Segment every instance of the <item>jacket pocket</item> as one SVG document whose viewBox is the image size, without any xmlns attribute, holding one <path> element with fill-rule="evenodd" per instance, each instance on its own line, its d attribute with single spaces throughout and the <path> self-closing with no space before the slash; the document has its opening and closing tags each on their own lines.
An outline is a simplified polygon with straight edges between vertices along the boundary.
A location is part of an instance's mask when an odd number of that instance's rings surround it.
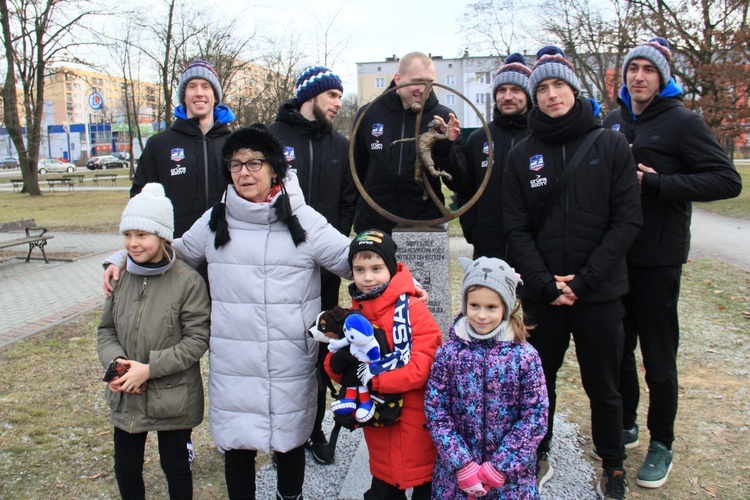
<svg viewBox="0 0 750 500">
<path fill-rule="evenodd" d="M 179 417 L 187 414 L 188 406 L 188 390 L 187 377 L 183 372 L 178 374 L 173 375 L 150 381 L 146 395 L 147 401 L 147 413 L 149 417 L 157 419 Z"/>
<path fill-rule="evenodd" d="M 122 393 L 114 393 L 107 387 L 105 390 L 105 395 L 108 405 L 109 403 L 110 410 L 114 413 L 120 412 L 122 407 L 123 395 Z"/>
</svg>

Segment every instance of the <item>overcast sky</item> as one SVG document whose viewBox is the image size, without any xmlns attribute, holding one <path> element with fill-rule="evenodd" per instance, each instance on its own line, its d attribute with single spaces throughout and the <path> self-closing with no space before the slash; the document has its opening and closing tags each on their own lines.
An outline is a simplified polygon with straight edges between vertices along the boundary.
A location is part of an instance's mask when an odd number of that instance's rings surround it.
<svg viewBox="0 0 750 500">
<path fill-rule="evenodd" d="M 331 68 L 342 77 L 346 93 L 356 93 L 356 62 L 381 61 L 394 54 L 398 57 L 415 50 L 447 57 L 456 57 L 463 53 L 462 41 L 458 31 L 458 21 L 468 2 L 440 0 L 417 2 L 405 0 L 380 0 L 376 1 L 360 0 L 282 0 L 273 3 L 255 3 L 243 14 L 260 26 L 273 27 L 282 31 L 290 27 L 310 40 L 315 40 L 316 18 L 324 24 L 341 9 L 333 23 L 332 36 L 334 42 L 346 43 L 346 51 L 338 56 Z M 318 63 L 315 51 L 310 49 L 306 64 Z M 236 0 L 217 0 L 221 3 L 238 5 Z"/>
</svg>

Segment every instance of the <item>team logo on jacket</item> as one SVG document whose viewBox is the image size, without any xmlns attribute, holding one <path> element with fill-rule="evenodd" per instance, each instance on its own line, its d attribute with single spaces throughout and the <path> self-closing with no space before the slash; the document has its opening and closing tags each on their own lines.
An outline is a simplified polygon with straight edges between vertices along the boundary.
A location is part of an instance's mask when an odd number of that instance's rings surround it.
<svg viewBox="0 0 750 500">
<path fill-rule="evenodd" d="M 380 123 L 374 123 L 372 127 L 372 135 L 375 137 L 379 137 L 383 135 L 384 126 Z"/>
<path fill-rule="evenodd" d="M 178 165 L 178 166 L 170 170 L 170 175 L 173 176 L 182 175 L 186 174 L 186 168 Z"/>
<path fill-rule="evenodd" d="M 383 143 L 380 143 L 382 142 L 376 140 L 374 143 L 371 143 L 371 150 L 383 150 Z"/>
<path fill-rule="evenodd" d="M 488 142 L 484 142 L 483 144 L 482 153 L 486 155 L 489 155 L 489 146 Z M 493 150 L 494 148 L 494 142 L 493 140 L 492 144 Z"/>
<path fill-rule="evenodd" d="M 611 126 L 611 129 L 615 131 L 619 131 L 620 129 L 620 124 L 618 123 L 616 123 Z"/>
<path fill-rule="evenodd" d="M 530 156 L 530 160 L 529 169 L 533 171 L 537 171 L 541 170 L 544 166 L 544 162 L 543 155 L 539 154 L 541 155 L 535 155 L 531 157 Z"/>
<path fill-rule="evenodd" d="M 537 174 L 535 179 L 530 180 L 530 187 L 533 188 L 537 188 L 541 186 L 543 186 L 547 184 L 547 179 L 546 177 L 542 177 L 538 174 Z"/>
<path fill-rule="evenodd" d="M 292 147 L 287 146 L 283 148 L 283 153 L 287 162 L 291 162 L 291 161 L 295 160 L 295 151 L 293 147 Z"/>
<path fill-rule="evenodd" d="M 185 157 L 184 149 L 182 148 L 175 148 L 171 150 L 171 154 L 170 157 L 172 161 L 180 161 L 184 159 Z"/>
</svg>

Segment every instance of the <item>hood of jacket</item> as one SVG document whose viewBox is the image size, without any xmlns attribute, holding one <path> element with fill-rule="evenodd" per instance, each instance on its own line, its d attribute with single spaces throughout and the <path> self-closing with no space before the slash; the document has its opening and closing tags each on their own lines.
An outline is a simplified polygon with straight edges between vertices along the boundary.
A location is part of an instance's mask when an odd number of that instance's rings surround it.
<svg viewBox="0 0 750 500">
<path fill-rule="evenodd" d="M 315 120 L 309 120 L 302 115 L 300 111 L 300 106 L 296 99 L 291 99 L 284 102 L 280 107 L 277 113 L 276 120 L 282 122 L 286 123 L 294 127 L 295 131 L 301 135 L 317 138 L 322 137 L 331 132 L 332 126 L 326 123 Z"/>
</svg>

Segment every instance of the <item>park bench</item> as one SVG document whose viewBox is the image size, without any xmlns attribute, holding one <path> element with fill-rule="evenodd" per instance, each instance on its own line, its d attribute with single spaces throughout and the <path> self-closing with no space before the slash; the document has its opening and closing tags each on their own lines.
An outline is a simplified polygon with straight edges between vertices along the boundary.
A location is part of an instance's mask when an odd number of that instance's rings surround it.
<svg viewBox="0 0 750 500">
<path fill-rule="evenodd" d="M 23 185 L 23 179 L 21 178 L 14 178 L 9 180 L 11 182 L 13 187 L 13 191 L 20 191 L 20 190 Z"/>
<path fill-rule="evenodd" d="M 99 185 L 99 180 L 102 179 L 108 179 L 111 181 L 112 185 L 116 185 L 117 178 L 117 174 L 113 174 L 104 173 L 100 174 L 95 174 L 94 177 L 94 185 Z"/>
<path fill-rule="evenodd" d="M 16 237 L 10 239 L 0 238 L 0 249 L 8 248 L 14 246 L 28 244 L 29 250 L 25 262 L 29 262 L 32 250 L 39 247 L 43 255 L 45 263 L 49 263 L 44 247 L 46 246 L 48 240 L 53 238 L 54 236 L 47 234 L 47 229 L 38 227 L 36 225 L 35 219 L 23 219 L 21 220 L 0 223 L 0 232 L 7 233 L 23 229 L 25 232 L 25 236 L 20 234 Z"/>
<path fill-rule="evenodd" d="M 73 179 L 62 177 L 57 178 L 49 178 L 45 179 L 49 186 L 48 190 L 54 191 L 56 185 L 67 186 L 69 191 L 74 189 L 75 184 Z"/>
<path fill-rule="evenodd" d="M 69 173 L 63 175 L 62 178 L 71 180 L 71 182 L 75 184 L 76 180 L 79 186 L 83 186 L 84 182 L 85 174 L 75 174 Z"/>
</svg>

